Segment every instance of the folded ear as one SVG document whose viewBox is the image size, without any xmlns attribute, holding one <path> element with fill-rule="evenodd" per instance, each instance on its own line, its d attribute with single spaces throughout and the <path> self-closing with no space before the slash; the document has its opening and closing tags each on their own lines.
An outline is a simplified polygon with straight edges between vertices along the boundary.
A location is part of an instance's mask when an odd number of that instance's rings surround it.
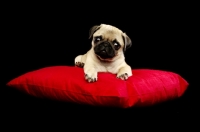
<svg viewBox="0 0 200 132">
<path fill-rule="evenodd" d="M 123 51 L 125 52 L 126 50 L 132 46 L 132 42 L 130 38 L 125 34 L 127 33 L 123 33 L 122 36 L 124 43 L 124 47 Z"/>
<path fill-rule="evenodd" d="M 100 27 L 99 25 L 98 25 L 96 25 L 92 27 L 89 31 L 89 40 L 92 36 Z"/>
</svg>

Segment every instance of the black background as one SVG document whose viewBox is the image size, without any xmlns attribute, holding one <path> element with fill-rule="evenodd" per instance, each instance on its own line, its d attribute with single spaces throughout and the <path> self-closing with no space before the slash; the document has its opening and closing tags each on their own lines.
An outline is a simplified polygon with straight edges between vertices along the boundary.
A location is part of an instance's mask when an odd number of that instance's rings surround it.
<svg viewBox="0 0 200 132">
<path fill-rule="evenodd" d="M 68 130 L 68 128 L 88 130 L 96 130 L 109 128 L 118 130 L 119 128 L 128 129 L 132 131 L 145 129 L 160 130 L 167 129 L 171 130 L 175 128 L 179 129 L 188 127 L 193 129 L 199 116 L 198 108 L 199 104 L 198 100 L 197 85 L 194 84 L 197 73 L 197 54 L 194 41 L 195 35 L 193 35 L 194 25 L 196 18 L 194 14 L 196 10 L 186 3 L 172 3 L 168 4 L 158 3 L 144 3 L 139 5 L 132 3 L 122 3 L 107 5 L 100 1 L 95 3 L 76 2 L 73 4 L 62 3 L 58 4 L 52 3 L 9 3 L 3 11 L 3 37 L 4 41 L 1 46 L 2 73 L 1 104 L 1 113 L 3 124 L 8 129 L 13 127 L 26 130 L 44 128 L 44 130 L 49 129 L 59 129 Z M 132 40 L 133 44 L 131 48 L 125 53 L 126 61 L 132 68 L 145 68 L 171 71 L 177 73 L 187 80 L 190 84 L 184 95 L 180 98 L 150 107 L 144 108 L 134 108 L 126 109 L 104 108 L 85 106 L 62 102 L 39 99 L 31 97 L 16 90 L 5 86 L 8 81 L 20 75 L 29 71 L 49 66 L 60 65 L 74 65 L 74 59 L 77 55 L 82 54 L 89 50 L 92 42 L 88 39 L 89 35 L 89 29 L 93 26 L 102 23 L 109 24 L 118 27 L 128 35 Z M 162 125 L 162 128 L 157 127 Z M 27 126 L 30 128 L 23 128 Z"/>
</svg>

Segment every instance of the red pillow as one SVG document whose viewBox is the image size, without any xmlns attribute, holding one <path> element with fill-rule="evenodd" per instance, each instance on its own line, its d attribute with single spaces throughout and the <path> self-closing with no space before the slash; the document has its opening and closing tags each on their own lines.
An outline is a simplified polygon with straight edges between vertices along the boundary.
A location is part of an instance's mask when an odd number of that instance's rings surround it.
<svg viewBox="0 0 200 132">
<path fill-rule="evenodd" d="M 187 81 L 183 79 L 180 75 L 176 74 L 176 73 L 158 70 L 142 69 L 136 69 L 132 70 L 133 74 L 128 80 L 124 81 L 116 78 L 116 75 L 109 73 L 98 73 L 98 81 L 93 83 L 88 83 L 84 78 L 84 73 L 82 68 L 67 66 L 52 66 L 29 72 L 22 75 L 10 81 L 7 85 L 15 88 L 33 96 L 64 101 L 76 103 L 80 103 L 92 105 L 97 106 L 104 106 L 126 108 L 134 106 L 144 106 L 151 105 L 162 102 L 167 100 L 174 99 L 179 97 L 183 94 L 186 89 L 188 85 Z"/>
</svg>

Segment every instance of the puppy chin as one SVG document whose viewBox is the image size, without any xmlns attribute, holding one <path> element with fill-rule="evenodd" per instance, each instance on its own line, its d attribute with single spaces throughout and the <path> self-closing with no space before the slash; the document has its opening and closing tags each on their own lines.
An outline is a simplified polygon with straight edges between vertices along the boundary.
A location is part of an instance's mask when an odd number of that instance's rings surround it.
<svg viewBox="0 0 200 132">
<path fill-rule="evenodd" d="M 98 55 L 96 53 L 97 58 L 101 61 L 108 62 L 112 62 L 113 60 L 113 58 L 102 58 Z"/>
<path fill-rule="evenodd" d="M 112 62 L 116 60 L 115 57 L 116 59 L 118 55 L 116 55 L 112 58 L 103 58 L 100 56 L 96 54 L 97 58 L 101 61 L 106 62 Z"/>
</svg>

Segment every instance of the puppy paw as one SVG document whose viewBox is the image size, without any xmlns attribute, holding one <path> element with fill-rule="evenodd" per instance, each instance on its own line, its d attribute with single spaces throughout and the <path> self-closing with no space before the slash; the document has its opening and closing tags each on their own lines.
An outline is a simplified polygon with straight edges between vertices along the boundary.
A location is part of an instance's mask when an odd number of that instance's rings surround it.
<svg viewBox="0 0 200 132">
<path fill-rule="evenodd" d="M 84 66 L 84 56 L 82 55 L 80 55 L 76 57 L 75 60 L 75 66 L 83 68 Z"/>
<path fill-rule="evenodd" d="M 122 73 L 124 74 L 118 74 L 117 77 L 118 78 L 122 80 L 127 80 L 129 76 L 128 75 L 127 73 Z"/>
<path fill-rule="evenodd" d="M 132 77 L 132 71 L 130 66 L 127 65 L 119 69 L 118 73 L 117 74 L 117 78 L 121 79 L 122 80 L 127 80 L 131 75 Z"/>
<path fill-rule="evenodd" d="M 75 66 L 83 68 L 84 67 L 84 63 L 80 62 L 75 62 Z"/>
<path fill-rule="evenodd" d="M 91 71 L 93 70 L 86 72 L 85 75 L 85 80 L 89 82 L 96 82 L 97 80 L 97 72 L 95 71 Z"/>
</svg>

